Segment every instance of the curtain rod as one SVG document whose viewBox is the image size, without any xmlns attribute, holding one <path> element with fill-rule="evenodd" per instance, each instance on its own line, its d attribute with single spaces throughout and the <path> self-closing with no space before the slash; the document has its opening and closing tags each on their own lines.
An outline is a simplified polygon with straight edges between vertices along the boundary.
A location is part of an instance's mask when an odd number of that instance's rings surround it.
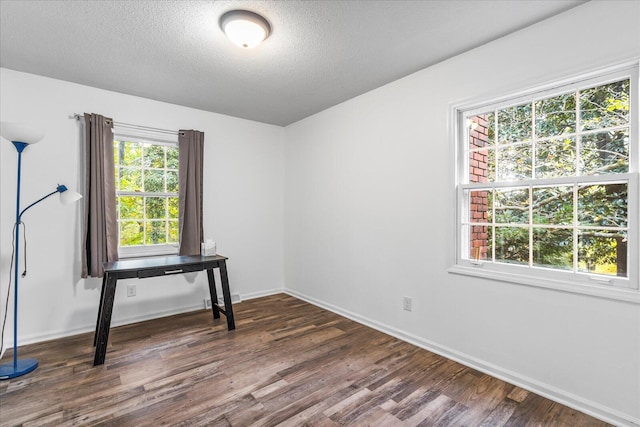
<svg viewBox="0 0 640 427">
<path fill-rule="evenodd" d="M 169 134 L 173 135 L 177 135 L 181 134 L 179 131 L 163 129 L 158 128 L 139 125 L 131 124 L 120 122 L 113 121 L 113 125 L 116 126 L 129 128 L 156 132 Z M 84 114 L 74 113 L 72 117 L 77 120 L 84 119 Z"/>
</svg>

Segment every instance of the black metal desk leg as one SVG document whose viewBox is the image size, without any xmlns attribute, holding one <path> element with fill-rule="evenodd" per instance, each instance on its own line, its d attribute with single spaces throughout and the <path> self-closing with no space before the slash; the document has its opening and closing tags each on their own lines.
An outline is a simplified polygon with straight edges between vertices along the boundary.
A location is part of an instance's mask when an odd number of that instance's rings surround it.
<svg viewBox="0 0 640 427">
<path fill-rule="evenodd" d="M 226 318 L 227 318 L 228 330 L 235 330 L 235 324 L 232 305 L 230 292 L 227 271 L 226 266 L 226 262 L 223 260 L 219 262 L 219 268 L 221 279 L 221 281 Z"/>
<path fill-rule="evenodd" d="M 208 269 L 207 271 L 211 302 L 212 307 L 213 319 L 220 319 L 220 312 L 219 308 L 217 304 L 218 300 L 213 269 Z"/>
<path fill-rule="evenodd" d="M 111 275 L 107 273 L 105 276 L 105 284 L 103 290 L 103 296 L 100 311 L 100 318 L 98 323 L 97 336 L 94 360 L 94 366 L 104 364 L 110 327 L 112 313 L 114 301 L 117 279 L 115 275 Z"/>
<path fill-rule="evenodd" d="M 103 279 L 101 289 L 101 293 L 99 305 L 98 309 L 98 313 L 96 323 L 96 328 L 94 334 L 93 346 L 95 347 L 96 346 L 98 331 L 99 330 L 101 314 L 102 310 L 102 306 L 104 298 L 105 289 L 106 277 L 106 272 L 103 276 Z"/>
</svg>

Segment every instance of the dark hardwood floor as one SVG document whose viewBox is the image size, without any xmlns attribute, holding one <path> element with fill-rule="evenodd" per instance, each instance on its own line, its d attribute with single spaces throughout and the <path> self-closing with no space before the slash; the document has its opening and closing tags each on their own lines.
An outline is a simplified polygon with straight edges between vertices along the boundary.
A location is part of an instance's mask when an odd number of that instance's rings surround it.
<svg viewBox="0 0 640 427">
<path fill-rule="evenodd" d="M 180 425 L 185 426 L 295 426 L 299 425 L 318 426 L 603 426 L 607 424 L 559 404 L 289 296 L 281 294 L 234 304 L 237 329 L 228 333 L 224 317 L 214 322 L 210 311 L 200 311 L 163 318 L 112 329 L 105 365 L 93 367 L 92 333 L 22 347 L 20 357 L 38 357 L 41 366 L 34 372 L 11 380 L 0 381 L 0 422 L 1 426 L 74 425 L 134 426 Z M 12 360 L 10 350 L 2 361 Z"/>
</svg>

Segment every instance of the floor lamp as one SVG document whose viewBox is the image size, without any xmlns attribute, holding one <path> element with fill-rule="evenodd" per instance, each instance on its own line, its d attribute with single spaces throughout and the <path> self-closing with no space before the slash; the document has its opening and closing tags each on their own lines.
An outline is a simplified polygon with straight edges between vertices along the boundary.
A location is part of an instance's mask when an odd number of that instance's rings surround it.
<svg viewBox="0 0 640 427">
<path fill-rule="evenodd" d="M 82 196 L 76 192 L 68 190 L 65 185 L 58 185 L 55 190 L 39 199 L 20 211 L 20 202 L 21 168 L 22 154 L 26 147 L 39 141 L 45 136 L 43 131 L 23 124 L 6 122 L 1 122 L 0 127 L 0 135 L 13 144 L 18 153 L 16 209 L 14 251 L 14 313 L 13 362 L 0 365 L 0 379 L 9 379 L 26 374 L 36 369 L 38 365 L 38 361 L 32 358 L 18 359 L 17 341 L 19 273 L 19 233 L 22 215 L 30 208 L 59 192 L 62 203 L 67 204 L 79 200 Z"/>
</svg>

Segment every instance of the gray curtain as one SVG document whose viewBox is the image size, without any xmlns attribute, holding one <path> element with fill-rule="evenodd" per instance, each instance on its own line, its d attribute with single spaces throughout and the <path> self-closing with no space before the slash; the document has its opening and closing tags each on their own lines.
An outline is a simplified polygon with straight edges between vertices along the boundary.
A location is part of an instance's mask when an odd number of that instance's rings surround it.
<svg viewBox="0 0 640 427">
<path fill-rule="evenodd" d="M 97 114 L 91 114 L 85 113 L 85 174 L 84 215 L 82 277 L 102 277 L 104 272 L 103 267 L 103 262 L 112 262 L 118 260 L 118 234 L 116 216 L 115 177 L 114 178 L 113 120 Z"/>
<path fill-rule="evenodd" d="M 201 243 L 203 239 L 203 167 L 204 133 L 193 130 L 180 130 L 178 139 L 179 143 L 179 237 L 180 241 L 179 250 L 179 255 L 201 255 Z"/>
</svg>

